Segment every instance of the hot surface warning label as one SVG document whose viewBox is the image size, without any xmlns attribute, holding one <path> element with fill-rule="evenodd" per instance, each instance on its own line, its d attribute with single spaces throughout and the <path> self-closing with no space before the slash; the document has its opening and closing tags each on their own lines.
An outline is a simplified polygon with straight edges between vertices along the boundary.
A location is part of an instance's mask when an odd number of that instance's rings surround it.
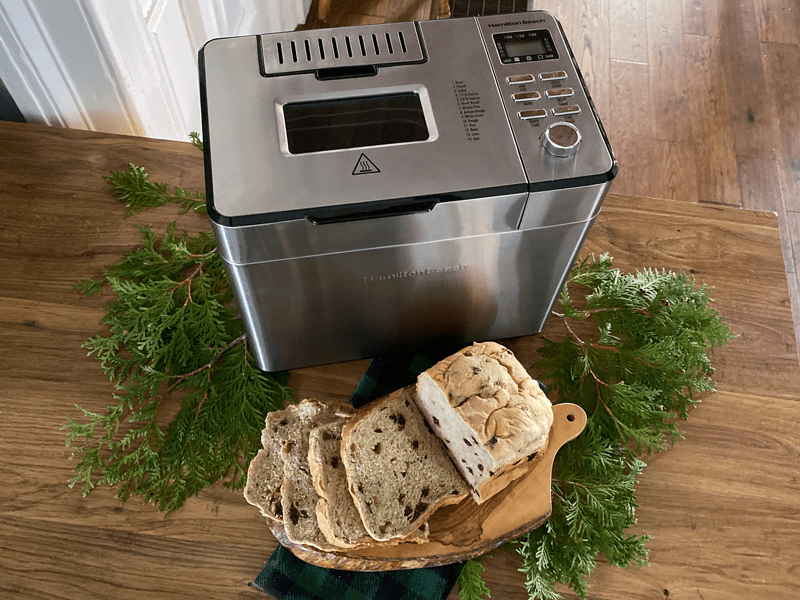
<svg viewBox="0 0 800 600">
<path fill-rule="evenodd" d="M 357 163 L 354 168 L 352 172 L 353 175 L 376 173 L 380 173 L 380 169 L 363 153 L 362 153 L 359 158 Z"/>
</svg>

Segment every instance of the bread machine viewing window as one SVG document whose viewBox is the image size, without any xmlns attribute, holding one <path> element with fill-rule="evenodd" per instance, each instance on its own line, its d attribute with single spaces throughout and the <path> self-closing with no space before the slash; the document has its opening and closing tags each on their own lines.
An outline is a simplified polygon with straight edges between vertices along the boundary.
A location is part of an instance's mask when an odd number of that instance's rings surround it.
<svg viewBox="0 0 800 600">
<path fill-rule="evenodd" d="M 424 141 L 430 137 L 419 95 L 412 92 L 400 93 L 341 98 L 289 103 L 283 106 L 283 112 L 289 152 L 296 154 L 411 142 Z"/>
</svg>

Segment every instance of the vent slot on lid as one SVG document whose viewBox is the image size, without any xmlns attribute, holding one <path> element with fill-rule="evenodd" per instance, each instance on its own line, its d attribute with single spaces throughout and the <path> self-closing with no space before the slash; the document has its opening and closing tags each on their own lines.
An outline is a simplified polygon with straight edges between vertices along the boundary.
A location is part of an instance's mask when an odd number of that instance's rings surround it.
<svg viewBox="0 0 800 600">
<path fill-rule="evenodd" d="M 415 23 L 396 23 L 383 25 L 350 27 L 335 31 L 324 31 L 315 36 L 312 32 L 288 32 L 258 36 L 262 76 L 266 76 L 344 67 L 376 66 L 425 61 L 425 56 Z"/>
</svg>

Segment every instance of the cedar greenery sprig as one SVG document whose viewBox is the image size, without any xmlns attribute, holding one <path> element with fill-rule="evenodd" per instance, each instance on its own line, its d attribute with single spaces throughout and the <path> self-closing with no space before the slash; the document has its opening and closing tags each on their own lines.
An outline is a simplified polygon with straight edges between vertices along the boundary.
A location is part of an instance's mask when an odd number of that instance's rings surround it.
<svg viewBox="0 0 800 600">
<path fill-rule="evenodd" d="M 199 192 L 192 192 L 179 187 L 174 187 L 174 193 L 169 193 L 169 188 L 166 184 L 149 181 L 148 175 L 142 167 L 130 164 L 128 172 L 120 171 L 113 172 L 104 178 L 111 186 L 118 199 L 125 204 L 128 209 L 124 217 L 128 217 L 145 209 L 171 204 L 180 204 L 182 214 L 192 210 L 199 213 L 206 213 L 205 195 Z"/>
<path fill-rule="evenodd" d="M 284 374 L 269 374 L 259 370 L 248 348 L 242 322 L 231 305 L 232 292 L 211 231 L 194 236 L 177 234 L 174 221 L 161 237 L 149 227 L 140 227 L 143 245 L 104 270 L 103 278 L 82 280 L 74 287 L 88 295 L 98 293 L 107 285 L 116 297 L 106 304 L 106 316 L 100 321 L 108 326 L 108 333 L 93 337 L 84 344 L 115 386 L 114 403 L 101 413 L 82 409 L 80 419 L 67 418 L 67 444 L 80 459 L 70 486 L 82 485 L 84 496 L 99 485 L 119 486 L 117 497 L 123 502 L 134 494 L 168 512 L 176 510 L 191 496 L 223 479 L 232 490 L 244 487 L 247 465 L 259 449 L 265 414 L 292 400 Z M 116 173 L 109 182 L 118 198 L 130 208 L 128 213 L 163 204 L 165 185 L 150 183 L 144 170 L 132 165 L 129 173 Z M 163 414 L 175 414 L 165 427 Z"/>
<path fill-rule="evenodd" d="M 484 558 L 491 558 L 490 554 L 467 561 L 463 566 L 456 581 L 460 600 L 483 600 L 484 597 L 490 598 L 491 594 L 489 589 L 482 578 L 485 568 L 480 561 Z"/>
<path fill-rule="evenodd" d="M 188 135 L 193 145 L 201 151 L 205 150 L 204 149 L 204 145 L 199 134 L 196 132 L 192 132 Z"/>
<path fill-rule="evenodd" d="M 558 340 L 544 338 L 539 359 L 531 368 L 548 384 L 551 398 L 580 405 L 588 414 L 587 426 L 580 436 L 562 448 L 555 458 L 552 485 L 553 512 L 546 524 L 512 543 L 521 557 L 530 599 L 549 600 L 560 598 L 554 587 L 555 582 L 568 584 L 582 600 L 588 597 L 588 579 L 601 552 L 611 566 L 647 565 L 648 557 L 646 543 L 651 536 L 626 533 L 636 522 L 635 484 L 645 465 L 641 456 L 666 449 L 683 437 L 677 425 L 699 401 L 695 393 L 714 390 L 709 351 L 733 338 L 730 330 L 711 306 L 711 291 L 684 274 L 650 269 L 627 275 L 612 267 L 612 258 L 604 254 L 596 260 L 585 259 L 576 264 L 560 297 L 561 312 L 552 313 L 563 325 L 565 335 Z M 473 570 L 464 575 L 473 578 L 481 576 Z M 467 585 L 474 589 L 478 582 L 470 581 Z"/>
</svg>

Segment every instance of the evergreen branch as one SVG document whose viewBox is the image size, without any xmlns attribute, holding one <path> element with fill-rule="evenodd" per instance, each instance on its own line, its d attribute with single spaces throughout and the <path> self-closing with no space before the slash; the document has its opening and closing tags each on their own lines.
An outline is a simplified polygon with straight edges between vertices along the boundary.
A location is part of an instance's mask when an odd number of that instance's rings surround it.
<svg viewBox="0 0 800 600">
<path fill-rule="evenodd" d="M 191 132 L 189 135 L 193 145 L 201 151 L 205 150 L 204 149 L 204 145 L 201 139 L 199 134 L 196 132 Z"/>
<path fill-rule="evenodd" d="M 491 597 L 490 591 L 482 577 L 485 568 L 480 562 L 485 558 L 491 558 L 490 554 L 481 557 L 469 560 L 464 565 L 458 576 L 456 583 L 458 587 L 459 600 L 483 600 Z"/>
<path fill-rule="evenodd" d="M 204 194 L 197 192 L 191 192 L 178 187 L 174 187 L 174 193 L 170 193 L 167 184 L 151 182 L 143 168 L 132 164 L 128 172 L 116 171 L 104 178 L 110 185 L 114 193 L 127 207 L 126 218 L 145 209 L 161 206 L 172 203 L 181 205 L 181 214 L 193 210 L 197 212 L 205 212 L 206 208 Z"/>
<path fill-rule="evenodd" d="M 209 231 L 193 236 L 177 234 L 174 221 L 160 237 L 149 227 L 139 227 L 143 245 L 122 257 L 120 261 L 105 268 L 102 278 L 82 280 L 74 287 L 87 295 L 97 293 L 106 284 L 115 295 L 101 322 L 108 326 L 108 333 L 91 338 L 84 345 L 113 383 L 115 403 L 98 413 L 78 407 L 81 417 L 66 419 L 67 445 L 79 459 L 69 486 L 81 485 L 85 496 L 99 485 L 117 486 L 117 497 L 123 502 L 134 494 L 168 512 L 178 509 L 188 497 L 220 481 L 234 490 L 244 486 L 247 466 L 258 450 L 266 413 L 292 400 L 284 374 L 262 373 L 250 359 L 242 323 L 232 305 L 233 296 L 213 234 Z M 116 190 L 129 207 L 158 206 L 167 186 L 147 181 L 143 170 L 132 166 L 133 185 Z M 173 419 L 164 427 L 157 418 L 170 405 L 179 407 Z"/>
<path fill-rule="evenodd" d="M 608 254 L 595 261 L 585 259 L 576 264 L 559 300 L 564 311 L 552 313 L 564 324 L 565 336 L 559 341 L 544 338 L 539 360 L 534 365 L 559 401 L 577 403 L 587 411 L 587 427 L 579 437 L 561 449 L 553 464 L 553 514 L 546 524 L 516 541 L 516 550 L 522 557 L 527 591 L 532 599 L 559 599 L 553 584 L 566 582 L 582 600 L 588 596 L 588 580 L 596 565 L 596 558 L 601 552 L 612 566 L 647 565 L 647 535 L 627 535 L 625 531 L 636 523 L 635 483 L 645 464 L 638 455 L 664 450 L 682 436 L 676 422 L 688 417 L 688 408 L 698 403 L 693 393 L 713 390 L 712 369 L 707 353 L 734 337 L 710 305 L 710 291 L 685 275 L 651 270 L 626 275 L 613 268 Z M 597 339 L 581 339 L 572 322 L 589 321 L 596 325 Z"/>
</svg>

